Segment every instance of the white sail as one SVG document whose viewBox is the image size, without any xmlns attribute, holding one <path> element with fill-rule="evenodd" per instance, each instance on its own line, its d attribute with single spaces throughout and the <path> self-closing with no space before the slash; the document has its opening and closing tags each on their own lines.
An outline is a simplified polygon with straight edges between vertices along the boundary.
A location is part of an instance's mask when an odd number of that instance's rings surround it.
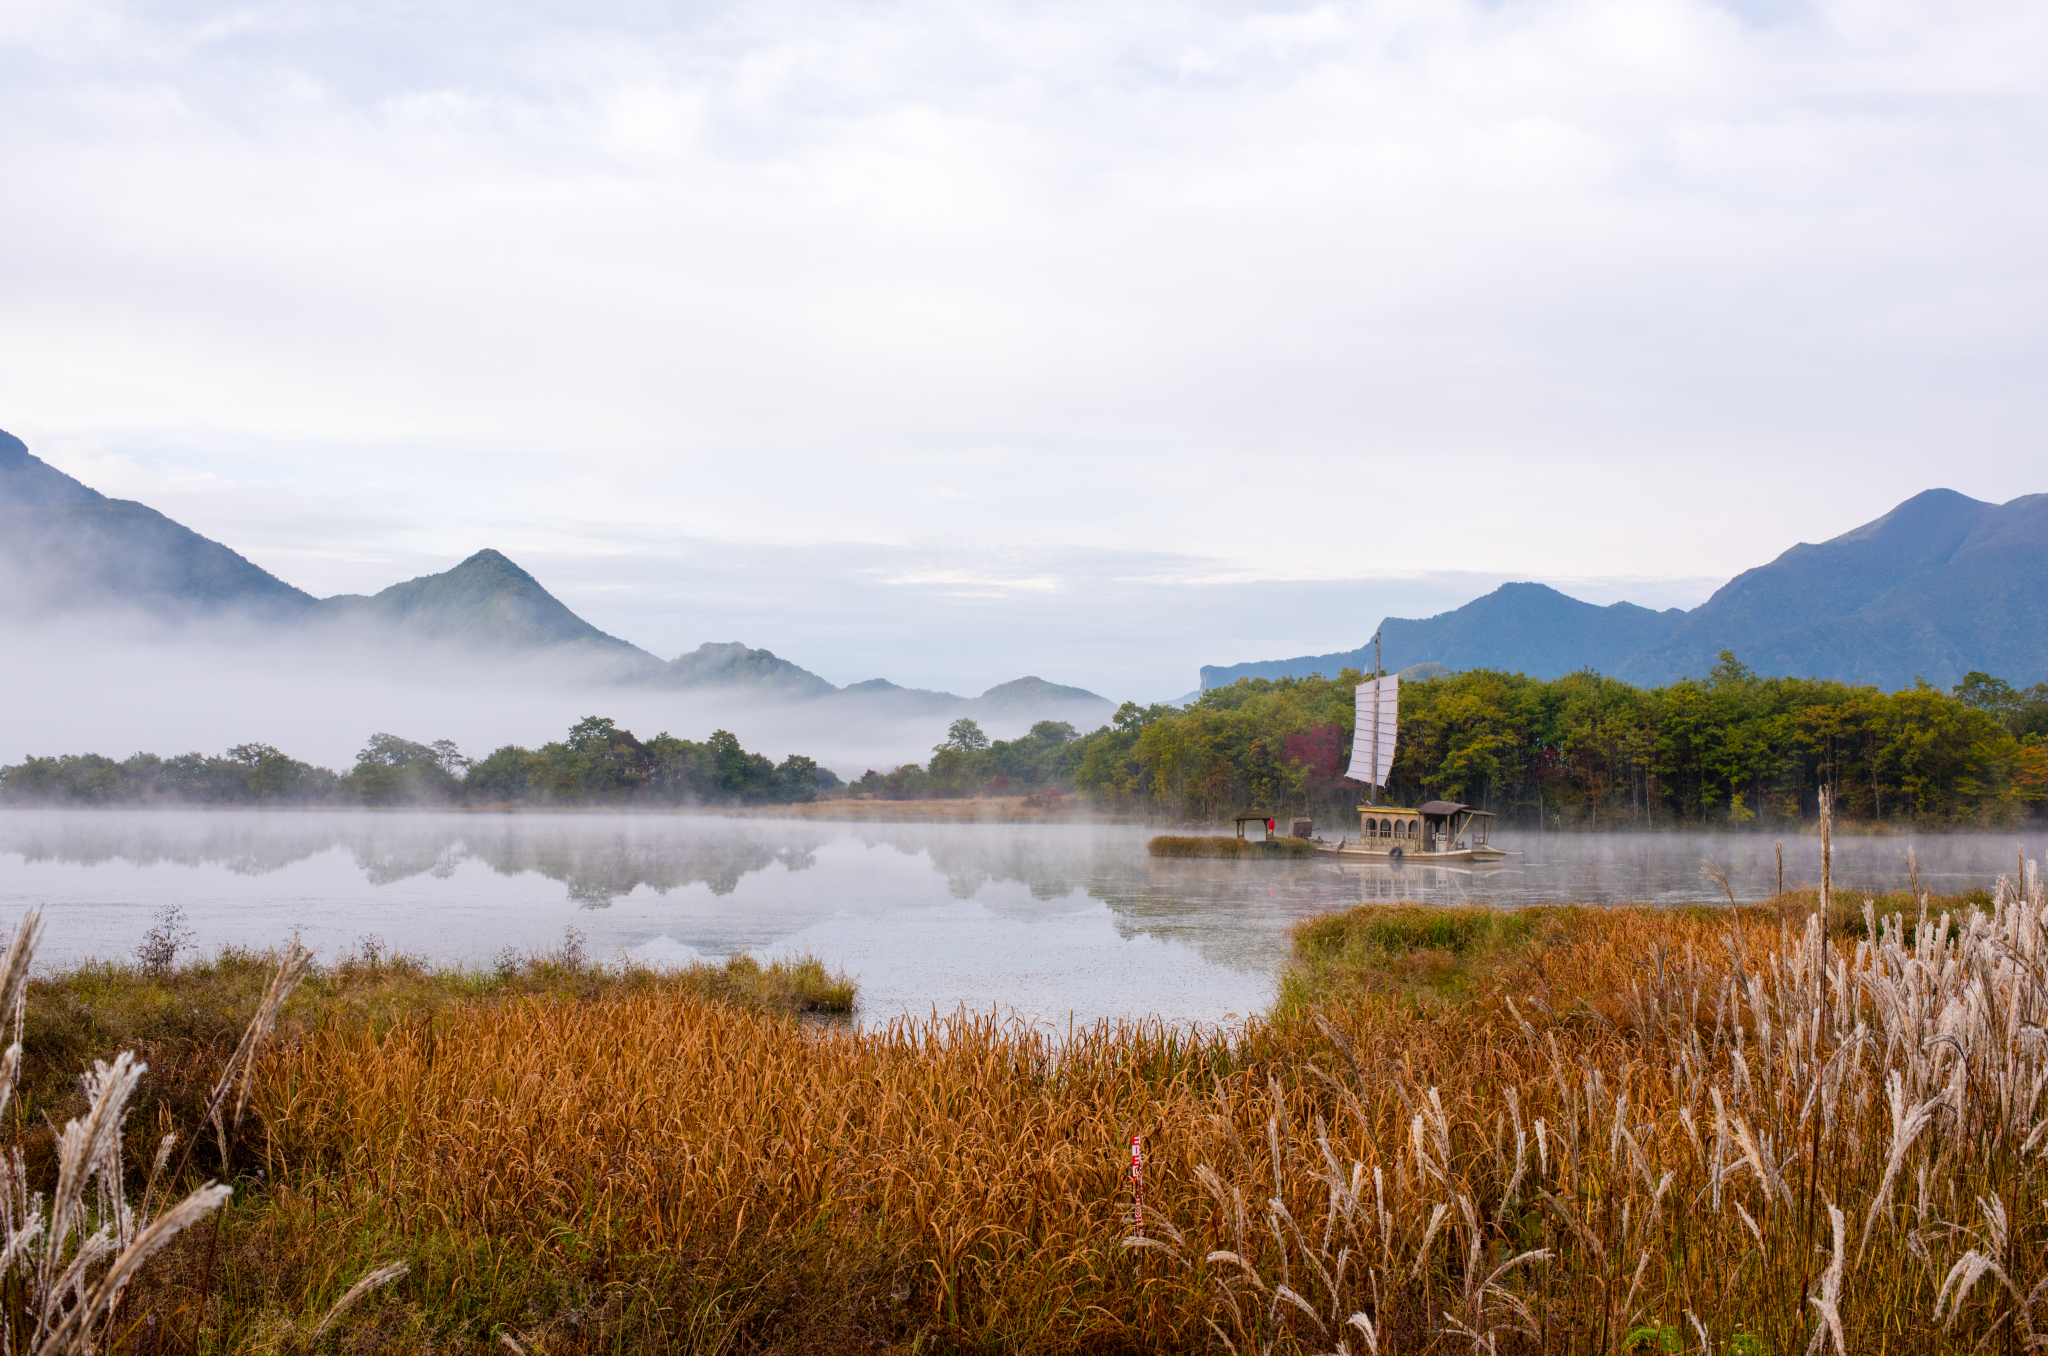
<svg viewBox="0 0 2048 1356">
<path fill-rule="evenodd" d="M 1356 718 L 1351 763 L 1346 775 L 1350 780 L 1385 787 L 1394 757 L 1398 719 L 1398 676 L 1387 676 L 1360 684 L 1356 690 Z M 1376 712 L 1378 725 L 1377 749 L 1373 732 Z"/>
</svg>

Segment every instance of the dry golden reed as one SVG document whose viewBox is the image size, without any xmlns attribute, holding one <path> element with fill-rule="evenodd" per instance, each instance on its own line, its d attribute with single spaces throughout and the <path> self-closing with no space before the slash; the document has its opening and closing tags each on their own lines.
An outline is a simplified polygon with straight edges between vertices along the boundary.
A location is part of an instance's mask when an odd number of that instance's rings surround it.
<svg viewBox="0 0 2048 1356">
<path fill-rule="evenodd" d="M 2048 1347 L 2048 944 L 2039 876 L 2031 869 L 1980 910 L 1864 916 L 1831 933 L 1817 915 L 1777 923 L 1641 910 L 1564 912 L 1488 994 L 1458 1003 L 1331 1000 L 1225 1040 L 1146 1024 L 1062 1036 L 973 1019 L 830 1031 L 660 988 L 462 1008 L 383 1031 L 335 1024 L 268 1053 L 255 1098 L 290 1205 L 415 1249 L 407 1293 L 419 1342 L 519 1343 L 524 1350 L 947 1347 L 958 1349 L 1613 1353 L 2017 1352 Z M 539 1273 L 574 1276 L 593 1298 L 573 1325 L 518 1301 Z M 1145 1136 L 1147 1238 L 1132 1238 L 1126 1146 Z"/>
</svg>

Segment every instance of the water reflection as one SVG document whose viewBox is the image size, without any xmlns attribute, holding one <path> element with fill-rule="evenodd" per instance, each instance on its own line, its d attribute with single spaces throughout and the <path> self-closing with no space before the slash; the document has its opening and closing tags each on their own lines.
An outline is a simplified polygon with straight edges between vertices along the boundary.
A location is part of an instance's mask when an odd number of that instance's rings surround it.
<svg viewBox="0 0 2048 1356">
<path fill-rule="evenodd" d="M 731 895 L 745 876 L 777 865 L 788 871 L 809 870 L 829 832 L 803 825 L 781 826 L 769 836 L 738 831 L 712 836 L 675 833 L 673 819 L 565 816 L 487 817 L 450 815 L 108 814 L 0 815 L 0 854 L 12 854 L 29 864 L 219 867 L 241 877 L 278 873 L 327 852 L 344 851 L 372 886 L 386 886 L 420 876 L 446 880 L 472 860 L 505 877 L 531 872 L 565 884 L 569 898 L 587 907 L 601 907 L 644 886 L 659 894 L 701 883 L 715 896 Z"/>
<path fill-rule="evenodd" d="M 484 964 L 502 948 L 552 945 L 568 925 L 585 932 L 593 952 L 659 960 L 810 951 L 859 975 L 867 1015 L 994 1007 L 1063 1018 L 1154 1014 L 1177 1020 L 1210 1020 L 1263 1007 L 1298 920 L 1363 903 L 1675 902 L 1719 897 L 1701 862 L 1718 863 L 1738 900 L 1764 899 L 1777 888 L 1780 840 L 1757 834 L 1501 835 L 1517 855 L 1494 867 L 1373 866 L 1327 861 L 1151 860 L 1141 826 L 838 823 L 680 815 L 501 815 L 235 812 L 15 812 L 0 813 L 0 919 L 35 901 L 49 908 L 51 961 L 128 953 L 164 903 L 186 908 L 205 943 L 271 944 L 296 932 L 328 953 L 374 933 L 395 947 L 445 961 Z M 1945 892 L 1986 885 L 2041 849 L 2040 834 L 1840 839 L 1835 874 L 1845 889 L 1893 889 L 1905 883 L 1904 852 L 1916 850 L 1924 884 Z M 1818 878 L 1818 842 L 1809 835 L 1782 841 L 1786 886 Z"/>
</svg>

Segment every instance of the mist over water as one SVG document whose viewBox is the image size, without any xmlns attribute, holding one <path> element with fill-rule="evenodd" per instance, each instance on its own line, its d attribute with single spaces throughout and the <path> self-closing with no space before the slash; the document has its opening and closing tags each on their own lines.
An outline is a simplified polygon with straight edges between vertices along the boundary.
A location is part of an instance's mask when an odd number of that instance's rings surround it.
<svg viewBox="0 0 2048 1356">
<path fill-rule="evenodd" d="M 8 720 L 0 720 L 0 764 L 33 756 L 93 752 L 119 760 L 137 752 L 217 754 L 240 743 L 268 743 L 301 760 L 345 773 L 370 735 L 384 730 L 422 743 L 451 738 L 472 758 L 509 743 L 538 748 L 589 715 L 609 716 L 644 739 L 664 731 L 699 741 L 720 727 L 774 760 L 803 753 L 846 779 L 927 760 L 958 712 L 909 713 L 887 696 L 837 695 L 797 701 L 737 688 L 673 689 L 602 681 L 573 662 L 499 656 L 430 645 L 371 644 L 347 637 L 280 636 L 223 622 L 205 629 L 171 624 L 158 628 L 126 617 L 8 627 Z M 1082 714 L 1047 707 L 1015 715 L 976 713 L 991 738 L 1014 738 L 1039 719 L 1075 719 L 1085 726 L 1100 723 L 1099 709 Z"/>
<path fill-rule="evenodd" d="M 42 902 L 50 923 L 43 957 L 50 964 L 131 953 L 159 907 L 176 902 L 187 912 L 200 946 L 276 944 L 296 934 L 326 957 L 357 949 L 364 939 L 440 961 L 487 967 L 503 951 L 548 949 L 574 927 L 592 956 L 659 963 L 812 953 L 860 979 L 862 1020 L 967 1009 L 1053 1021 L 1139 1014 L 1215 1022 L 1265 1005 L 1289 920 L 1316 907 L 1292 891 L 1285 902 L 1223 899 L 1152 881 L 1141 828 L 1045 825 L 1024 831 L 969 825 L 876 826 L 692 815 L 18 811 L 0 814 L 0 914 Z"/>
<path fill-rule="evenodd" d="M 1775 842 L 1784 841 L 1787 886 L 1819 878 L 1818 839 L 1726 834 L 1499 835 L 1519 856 L 1482 868 L 1163 860 L 1145 855 L 1148 828 L 1126 825 L 865 824 L 679 814 L 499 814 L 251 811 L 0 811 L 0 922 L 39 902 L 48 916 L 47 965 L 129 956 L 162 906 L 183 907 L 202 947 L 276 945 L 296 934 L 329 960 L 374 938 L 383 948 L 484 968 L 504 952 L 549 949 L 575 928 L 592 956 L 658 963 L 811 953 L 858 978 L 863 1022 L 964 1008 L 1054 1023 L 1152 1015 L 1172 1021 L 1225 1022 L 1266 1008 L 1297 920 L 1362 903 L 1717 901 L 1722 895 L 1700 867 L 1709 858 L 1726 868 L 1738 899 L 1764 899 L 1776 888 Z M 1843 890 L 1901 888 L 1907 846 L 1917 850 L 1923 886 L 1946 893 L 1987 885 L 2045 844 L 1995 834 L 1838 839 L 1835 878 Z"/>
</svg>

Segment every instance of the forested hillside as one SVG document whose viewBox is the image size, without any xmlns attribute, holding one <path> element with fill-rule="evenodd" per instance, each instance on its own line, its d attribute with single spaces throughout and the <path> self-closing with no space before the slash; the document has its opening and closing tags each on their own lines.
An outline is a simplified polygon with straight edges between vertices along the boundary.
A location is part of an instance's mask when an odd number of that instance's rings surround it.
<svg viewBox="0 0 2048 1356">
<path fill-rule="evenodd" d="M 1835 787 L 1837 813 L 1852 819 L 1946 825 L 2007 823 L 2048 802 L 2048 684 L 2021 691 L 1976 673 L 1948 693 L 1923 685 L 1893 693 L 1834 681 L 1760 678 L 1725 654 L 1708 679 L 1645 689 L 1587 672 L 1547 680 L 1485 670 L 1403 685 L 1399 745 L 1387 798 L 1397 804 L 1444 798 L 1480 805 L 1514 822 L 1585 828 L 1787 822 L 1812 813 L 1818 785 Z M 1188 709 L 1130 704 L 1079 748 L 1075 785 L 1105 806 L 1211 819 L 1251 804 L 1279 813 L 1307 810 L 1334 825 L 1348 818 L 1361 792 L 1339 778 L 1348 763 L 1355 670 L 1334 679 L 1250 679 L 1207 692 Z"/>
</svg>

